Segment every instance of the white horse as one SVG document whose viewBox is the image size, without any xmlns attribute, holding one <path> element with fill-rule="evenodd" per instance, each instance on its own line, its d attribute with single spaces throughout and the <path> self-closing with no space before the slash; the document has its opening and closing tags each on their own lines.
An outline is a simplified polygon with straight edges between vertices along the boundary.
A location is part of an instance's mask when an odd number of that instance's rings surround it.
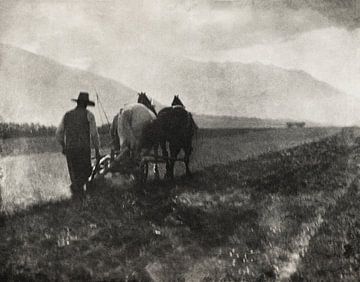
<svg viewBox="0 0 360 282">
<path fill-rule="evenodd" d="M 129 104 L 124 107 L 118 115 L 117 126 L 117 134 L 119 138 L 120 151 L 119 158 L 121 158 L 126 154 L 130 153 L 130 157 L 134 159 L 138 157 L 140 153 L 143 148 L 141 148 L 141 142 L 143 130 L 146 126 L 156 119 L 156 115 L 148 108 L 142 104 L 138 103 Z"/>
</svg>

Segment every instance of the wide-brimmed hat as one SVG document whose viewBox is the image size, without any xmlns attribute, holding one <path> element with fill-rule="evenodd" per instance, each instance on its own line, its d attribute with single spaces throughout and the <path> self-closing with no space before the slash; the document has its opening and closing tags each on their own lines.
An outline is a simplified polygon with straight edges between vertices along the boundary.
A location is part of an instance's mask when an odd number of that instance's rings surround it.
<svg viewBox="0 0 360 282">
<path fill-rule="evenodd" d="M 79 99 L 71 99 L 72 101 L 79 102 L 83 102 L 87 104 L 89 106 L 95 106 L 95 103 L 94 102 L 89 100 L 89 93 L 85 92 L 80 92 L 78 98 Z"/>
</svg>

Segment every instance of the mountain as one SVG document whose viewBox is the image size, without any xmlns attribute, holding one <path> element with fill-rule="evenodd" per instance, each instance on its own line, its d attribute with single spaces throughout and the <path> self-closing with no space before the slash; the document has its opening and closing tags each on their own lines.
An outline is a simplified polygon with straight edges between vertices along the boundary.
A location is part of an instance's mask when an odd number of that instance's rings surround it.
<svg viewBox="0 0 360 282">
<path fill-rule="evenodd" d="M 170 60 L 161 64 L 153 64 L 150 72 L 144 72 L 140 69 L 129 70 L 142 82 L 142 87 L 152 93 L 163 102 L 171 99 L 173 94 L 179 94 L 185 105 L 192 111 L 203 114 L 254 117 L 264 119 L 283 119 L 304 120 L 331 125 L 349 125 L 359 121 L 358 114 L 360 103 L 357 99 L 342 92 L 302 71 L 296 70 L 287 70 L 270 65 L 257 64 L 245 64 L 237 62 L 202 62 L 190 60 Z"/>
<path fill-rule="evenodd" d="M 126 72 L 133 74 L 133 86 L 147 92 L 158 100 L 157 106 L 169 104 L 174 94 L 178 94 L 188 109 L 197 114 L 195 117 L 200 126 L 211 127 L 247 127 L 263 125 L 268 126 L 282 125 L 288 120 L 311 121 L 318 124 L 337 125 L 348 125 L 358 122 L 357 111 L 360 107 L 359 101 L 316 79 L 304 72 L 295 70 L 287 70 L 272 66 L 255 64 L 200 62 L 177 58 L 170 60 L 160 60 L 149 68 L 142 67 L 138 64 L 126 66 Z M 2 101 L 0 105 L 0 114 L 5 121 L 24 122 L 38 122 L 44 124 L 58 124 L 65 111 L 75 106 L 70 98 L 76 98 L 80 90 L 89 91 L 91 99 L 95 100 L 95 90 L 97 89 L 104 109 L 110 120 L 124 104 L 136 102 L 136 91 L 115 80 L 63 65 L 44 57 L 7 45 L 0 45 L 0 96 Z M 92 109 L 96 116 L 98 123 L 105 122 L 101 108 L 98 106 Z"/>
<path fill-rule="evenodd" d="M 136 91 L 114 80 L 63 65 L 44 57 L 11 46 L 0 44 L 0 95 L 2 102 L 0 106 L 1 115 L 0 121 L 25 122 L 38 122 L 42 124 L 48 124 L 57 125 L 65 111 L 71 109 L 75 105 L 70 98 L 76 98 L 80 90 L 90 91 L 90 98 L 96 101 L 95 92 L 98 91 L 103 107 L 107 114 L 110 121 L 124 104 L 136 102 Z M 243 127 L 276 126 L 285 124 L 280 122 L 238 117 L 227 117 L 200 115 L 193 115 L 199 127 Z M 106 122 L 102 109 L 98 106 L 92 109 L 99 124 Z M 160 109 L 164 106 L 155 100 L 156 108 Z M 101 110 L 101 118 L 99 112 Z"/>
<path fill-rule="evenodd" d="M 0 44 L 0 94 L 1 100 L 0 109 L 0 114 L 5 121 L 22 122 L 37 122 L 48 125 L 51 124 L 55 125 L 59 123 L 63 114 L 75 105 L 70 98 L 77 98 L 79 91 L 83 90 L 90 92 L 90 98 L 96 102 L 95 90 L 97 89 L 102 104 L 111 119 L 125 103 L 136 102 L 136 91 L 129 88 L 114 80 L 106 78 L 84 71 L 62 65 L 54 61 L 23 50 L 8 45 Z M 98 122 L 100 122 L 99 112 L 98 114 L 99 107 L 91 109 L 96 115 Z"/>
</svg>

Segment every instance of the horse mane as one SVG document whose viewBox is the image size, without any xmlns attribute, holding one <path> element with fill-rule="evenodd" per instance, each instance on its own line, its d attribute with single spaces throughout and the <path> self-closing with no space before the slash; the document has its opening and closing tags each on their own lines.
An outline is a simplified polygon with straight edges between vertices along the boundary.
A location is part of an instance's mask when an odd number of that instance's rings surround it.
<svg viewBox="0 0 360 282">
<path fill-rule="evenodd" d="M 179 95 L 174 95 L 173 102 L 172 100 L 171 106 L 174 108 L 180 108 L 180 107 L 185 109 L 185 105 L 182 102 L 179 97 Z"/>
<path fill-rule="evenodd" d="M 153 104 L 152 103 L 152 102 L 148 97 L 145 92 L 141 92 L 139 93 L 138 94 L 138 100 L 137 102 L 144 105 L 145 106 L 155 114 L 156 117 L 157 115 L 157 113 Z"/>
</svg>

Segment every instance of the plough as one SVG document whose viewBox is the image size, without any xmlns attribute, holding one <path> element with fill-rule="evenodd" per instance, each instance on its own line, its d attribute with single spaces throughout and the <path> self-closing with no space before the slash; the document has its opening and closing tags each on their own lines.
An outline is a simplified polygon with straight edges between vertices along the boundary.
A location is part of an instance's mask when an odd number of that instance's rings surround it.
<svg viewBox="0 0 360 282">
<path fill-rule="evenodd" d="M 130 160 L 129 158 L 119 160 L 119 156 L 120 152 L 112 150 L 110 154 L 104 155 L 93 164 L 92 172 L 89 178 L 89 182 L 91 182 L 98 176 L 104 176 L 110 172 L 114 173 L 117 172 L 121 174 L 133 174 L 137 180 L 141 183 L 146 183 L 148 179 L 149 175 L 149 164 L 165 164 L 169 161 L 174 159 L 171 158 L 152 154 L 143 156 L 141 158 L 138 162 Z M 174 161 L 185 162 L 184 158 L 179 158 Z M 158 175 L 155 174 L 155 178 L 159 178 Z"/>
</svg>

